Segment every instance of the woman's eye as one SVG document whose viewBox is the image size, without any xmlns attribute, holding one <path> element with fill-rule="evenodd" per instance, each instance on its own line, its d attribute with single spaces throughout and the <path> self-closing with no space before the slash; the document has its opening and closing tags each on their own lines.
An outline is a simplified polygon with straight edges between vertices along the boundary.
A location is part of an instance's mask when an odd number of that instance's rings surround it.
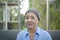
<svg viewBox="0 0 60 40">
<path fill-rule="evenodd" d="M 28 17 L 25 19 L 30 19 Z"/>
<path fill-rule="evenodd" d="M 34 17 L 30 18 L 33 19 L 34 19 Z"/>
</svg>

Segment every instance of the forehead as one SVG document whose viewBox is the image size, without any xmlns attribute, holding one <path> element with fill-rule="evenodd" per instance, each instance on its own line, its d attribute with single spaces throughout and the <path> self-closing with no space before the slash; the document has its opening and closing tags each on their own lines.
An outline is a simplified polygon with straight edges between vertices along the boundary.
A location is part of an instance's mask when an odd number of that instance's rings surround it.
<svg viewBox="0 0 60 40">
<path fill-rule="evenodd" d="M 36 16 L 36 14 L 32 12 L 30 12 L 25 15 L 26 16 Z"/>
</svg>

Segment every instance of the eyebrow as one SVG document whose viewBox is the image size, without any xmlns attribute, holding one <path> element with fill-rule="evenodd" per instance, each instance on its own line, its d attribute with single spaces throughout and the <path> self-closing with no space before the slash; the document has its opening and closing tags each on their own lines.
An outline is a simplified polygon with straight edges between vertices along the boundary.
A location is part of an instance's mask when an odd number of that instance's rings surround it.
<svg viewBox="0 0 60 40">
<path fill-rule="evenodd" d="M 28 17 L 30 16 L 26 16 L 24 17 Z"/>
<path fill-rule="evenodd" d="M 33 16 L 27 16 L 29 15 L 25 16 L 26 17 L 35 17 Z"/>
</svg>

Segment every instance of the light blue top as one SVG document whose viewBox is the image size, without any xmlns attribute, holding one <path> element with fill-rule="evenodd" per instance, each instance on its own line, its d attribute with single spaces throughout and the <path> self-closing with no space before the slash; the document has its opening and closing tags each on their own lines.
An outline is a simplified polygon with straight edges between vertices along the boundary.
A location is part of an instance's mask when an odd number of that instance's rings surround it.
<svg viewBox="0 0 60 40">
<path fill-rule="evenodd" d="M 43 30 L 38 27 L 37 28 L 35 35 L 34 40 L 52 40 L 52 39 L 49 33 L 44 30 Z M 23 31 L 18 33 L 17 39 L 15 40 L 30 40 L 29 34 L 30 33 L 26 30 Z"/>
</svg>

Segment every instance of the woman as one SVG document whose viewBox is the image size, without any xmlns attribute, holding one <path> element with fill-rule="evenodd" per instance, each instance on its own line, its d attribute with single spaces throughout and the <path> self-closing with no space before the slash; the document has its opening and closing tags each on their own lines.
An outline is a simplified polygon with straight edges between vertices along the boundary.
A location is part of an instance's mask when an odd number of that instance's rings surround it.
<svg viewBox="0 0 60 40">
<path fill-rule="evenodd" d="M 25 14 L 25 23 L 27 28 L 28 29 L 24 30 L 18 34 L 17 39 L 18 40 L 52 40 L 51 35 L 50 37 L 49 33 L 44 30 L 43 30 L 37 26 L 39 21 L 40 21 L 39 12 L 35 9 L 32 8 L 28 10 Z"/>
</svg>

